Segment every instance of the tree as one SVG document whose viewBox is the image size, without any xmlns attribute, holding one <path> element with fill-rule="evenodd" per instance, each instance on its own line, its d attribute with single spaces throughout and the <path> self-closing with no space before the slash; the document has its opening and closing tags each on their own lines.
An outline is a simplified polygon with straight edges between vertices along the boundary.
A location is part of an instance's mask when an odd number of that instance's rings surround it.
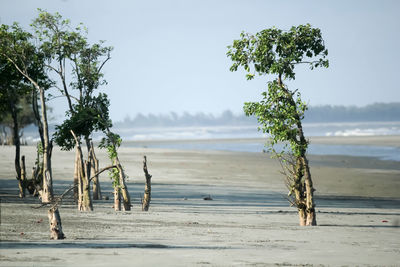
<svg viewBox="0 0 400 267">
<path fill-rule="evenodd" d="M 53 181 L 51 163 L 51 157 L 52 145 L 49 136 L 46 103 L 45 90 L 50 87 L 44 71 L 44 60 L 45 56 L 33 43 L 31 34 L 23 30 L 18 24 L 14 23 L 11 27 L 6 25 L 1 25 L 0 30 L 0 56 L 14 66 L 19 73 L 33 85 L 34 89 L 39 93 L 41 112 L 41 123 L 43 127 L 43 185 L 41 195 L 43 203 L 50 203 L 54 198 L 52 183 Z M 61 226 L 61 222 L 58 209 L 56 208 L 49 211 L 49 220 L 51 216 L 50 225 L 56 227 L 51 227 L 52 231 L 52 237 L 58 239 L 63 239 L 64 237 L 61 227 L 57 227 L 57 225 Z"/>
<path fill-rule="evenodd" d="M 75 145 L 75 140 L 70 132 L 72 130 L 77 136 L 79 141 L 82 136 L 86 143 L 88 154 L 88 160 L 92 168 L 92 173 L 98 172 L 98 161 L 94 152 L 94 148 L 90 139 L 90 135 L 95 131 L 105 131 L 104 121 L 100 119 L 99 112 L 108 114 L 108 100 L 105 94 L 94 95 L 95 89 L 107 82 L 103 78 L 102 68 L 110 58 L 110 53 L 113 47 L 103 47 L 103 41 L 97 44 L 89 45 L 87 38 L 87 29 L 81 24 L 74 28 L 72 28 L 69 20 L 63 19 L 59 13 L 51 14 L 45 11 L 39 9 L 40 12 L 38 18 L 34 20 L 33 24 L 36 34 L 41 42 L 41 48 L 47 56 L 46 67 L 58 76 L 61 84 L 58 88 L 62 95 L 66 97 L 69 109 L 66 113 L 66 120 L 60 125 L 56 126 L 56 131 L 54 135 L 54 139 L 56 143 L 66 150 L 72 149 Z M 93 185 L 93 199 L 101 199 L 100 185 L 98 177 L 95 177 Z M 72 77 L 68 87 L 66 66 L 69 62 L 72 67 L 70 77 Z M 76 163 L 75 168 L 77 174 L 82 173 L 76 170 L 81 165 Z M 75 175 L 75 184 L 80 179 L 79 175 Z M 77 97 L 70 93 L 74 90 L 78 92 Z M 74 162 L 79 162 L 78 158 Z"/>
<path fill-rule="evenodd" d="M 230 71 L 236 71 L 240 67 L 244 68 L 248 80 L 254 79 L 255 75 L 278 75 L 275 79 L 268 82 L 268 91 L 262 93 L 263 99 L 259 102 L 247 102 L 244 106 L 244 110 L 247 116 L 255 115 L 260 125 L 259 129 L 270 135 L 269 148 L 274 151 L 282 164 L 284 174 L 286 174 L 291 202 L 298 208 L 300 225 L 316 225 L 315 205 L 313 195 L 314 189 L 306 153 L 309 143 L 303 134 L 302 121 L 307 105 L 301 99 L 300 93 L 296 90 L 292 91 L 284 84 L 284 80 L 295 80 L 295 74 L 294 69 L 296 65 L 307 64 L 312 69 L 319 67 L 328 67 L 329 63 L 326 57 L 328 53 L 323 41 L 320 29 L 313 28 L 309 24 L 293 27 L 288 32 L 275 28 L 267 29 L 253 35 L 246 33 L 241 33 L 239 40 L 234 40 L 232 45 L 228 47 L 227 55 L 233 62 Z M 274 145 L 279 142 L 284 142 L 284 149 L 278 153 L 274 149 Z"/>
<path fill-rule="evenodd" d="M 110 177 L 113 181 L 114 193 L 114 208 L 117 212 L 121 210 L 121 195 L 122 197 L 124 210 L 127 211 L 131 210 L 131 202 L 129 193 L 126 184 L 126 175 L 124 170 L 119 160 L 118 151 L 117 151 L 121 144 L 122 140 L 119 135 L 114 133 L 110 131 L 109 127 L 107 127 L 106 137 L 101 140 L 100 147 L 107 149 L 108 155 L 114 167 L 110 172 Z"/>
</svg>

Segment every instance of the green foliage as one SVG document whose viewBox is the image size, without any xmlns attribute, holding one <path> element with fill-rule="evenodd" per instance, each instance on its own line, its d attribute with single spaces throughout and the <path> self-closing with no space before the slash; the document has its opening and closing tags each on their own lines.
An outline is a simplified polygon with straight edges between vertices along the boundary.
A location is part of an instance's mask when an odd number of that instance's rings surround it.
<svg viewBox="0 0 400 267">
<path fill-rule="evenodd" d="M 30 33 L 25 31 L 16 23 L 10 26 L 6 25 L 0 25 L 0 102 L 1 120 L 4 124 L 11 128 L 11 116 L 16 116 L 20 128 L 34 122 L 39 123 L 35 118 L 33 111 L 29 106 L 32 100 L 36 100 L 33 96 L 37 96 L 32 85 L 32 80 L 44 90 L 48 89 L 52 84 L 47 75 L 44 68 L 44 55 L 34 44 L 33 37 Z"/>
<path fill-rule="evenodd" d="M 115 163 L 118 155 L 117 150 L 120 146 L 122 141 L 121 137 L 117 134 L 113 133 L 109 131 L 106 137 L 102 139 L 99 145 L 100 148 L 105 148 L 111 161 Z M 120 186 L 119 177 L 119 171 L 117 168 L 113 168 L 109 173 L 110 179 L 111 179 L 113 183 L 113 187 L 115 187 Z"/>
<path fill-rule="evenodd" d="M 290 146 L 291 150 L 295 155 L 299 155 L 307 149 L 307 143 L 301 143 L 299 136 L 299 122 L 303 117 L 304 113 L 307 108 L 307 105 L 301 101 L 300 94 L 297 92 L 295 101 L 293 101 L 293 95 L 288 92 L 287 88 L 279 86 L 276 80 L 268 83 L 268 92 L 262 93 L 263 99 L 259 102 L 245 102 L 244 109 L 246 116 L 254 115 L 256 116 L 260 125 L 259 129 L 271 136 L 270 145 L 271 149 L 277 142 L 284 142 L 285 148 Z"/>
<path fill-rule="evenodd" d="M 307 105 L 301 99 L 300 93 L 296 91 L 292 92 L 283 84 L 283 78 L 295 79 L 294 67 L 298 64 L 308 64 L 311 69 L 318 67 L 329 67 L 329 62 L 326 58 L 328 52 L 324 45 L 320 29 L 312 28 L 309 24 L 293 27 L 288 31 L 284 31 L 274 28 L 264 30 L 254 35 L 242 33 L 239 40 L 234 40 L 233 45 L 228 47 L 227 55 L 233 62 L 230 71 L 236 71 L 241 65 L 247 73 L 246 77 L 249 81 L 257 75 L 275 74 L 279 77 L 275 80 L 268 82 L 268 91 L 262 93 L 263 99 L 259 102 L 248 102 L 243 106 L 246 116 L 255 115 L 260 125 L 259 130 L 272 136 L 268 145 L 271 151 L 276 143 L 283 142 L 285 147 L 282 153 L 290 151 L 296 157 L 304 155 L 307 149 L 308 143 L 304 138 L 301 121 L 304 117 L 304 113 L 307 109 Z"/>
<path fill-rule="evenodd" d="M 233 45 L 228 46 L 227 56 L 231 58 L 233 64 L 230 68 L 231 71 L 237 71 L 238 67 L 242 66 L 247 73 L 246 76 L 248 80 L 253 79 L 256 73 L 260 75 L 271 74 L 283 75 L 284 78 L 295 79 L 295 74 L 294 69 L 295 65 L 304 63 L 309 65 L 311 69 L 318 67 L 329 67 L 329 62 L 325 59 L 329 51 L 325 48 L 320 29 L 311 27 L 311 25 L 307 24 L 293 27 L 288 31 L 283 31 L 279 29 L 275 28 L 266 29 L 254 35 L 242 32 L 239 40 L 234 40 Z"/>
<path fill-rule="evenodd" d="M 12 127 L 13 126 L 11 115 L 13 113 L 18 115 L 18 123 L 21 128 L 33 122 L 32 120 L 33 114 L 32 116 L 33 111 L 28 106 L 30 99 L 30 95 L 32 88 L 26 80 L 5 57 L 0 56 L 0 123 Z"/>
<path fill-rule="evenodd" d="M 51 14 L 43 10 L 39 9 L 39 17 L 31 24 L 40 42 L 40 48 L 46 56 L 47 68 L 57 74 L 61 81 L 62 87 L 58 89 L 67 99 L 69 103 L 69 109 L 66 113 L 66 120 L 60 125 L 56 126 L 56 131 L 53 137 L 56 143 L 64 150 L 71 150 L 74 146 L 74 140 L 70 133 L 71 129 L 79 137 L 83 136 L 87 140 L 91 133 L 95 131 L 104 131 L 111 126 L 111 122 L 109 118 L 109 101 L 106 94 L 102 94 L 94 95 L 94 90 L 107 82 L 103 78 L 102 67 L 110 58 L 110 53 L 113 47 L 107 47 L 103 46 L 104 41 L 91 45 L 89 44 L 87 36 L 87 29 L 81 24 L 72 28 L 70 21 L 62 18 L 59 13 Z M 66 63 L 72 66 L 70 77 L 71 77 L 70 88 L 77 92 L 76 97 L 72 95 L 67 86 L 67 76 L 65 68 Z M 75 100 L 74 104 L 71 100 Z"/>
<path fill-rule="evenodd" d="M 43 143 L 39 142 L 37 144 L 37 155 L 43 156 L 44 151 L 43 148 L 42 144 Z"/>
<path fill-rule="evenodd" d="M 115 187 L 113 188 L 120 187 L 119 176 L 119 170 L 116 168 L 112 168 L 109 172 L 109 176 L 112 182 L 112 186 Z"/>
<path fill-rule="evenodd" d="M 71 82 L 71 86 L 74 88 L 84 92 L 83 97 L 90 97 L 94 90 L 100 86 L 106 84 L 106 80 L 102 80 L 103 76 L 101 70 L 105 63 L 110 57 L 110 53 L 113 47 L 104 47 L 101 45 L 105 42 L 100 41 L 100 43 L 91 45 L 91 46 L 87 44 L 80 49 L 78 54 L 72 58 L 74 66 L 73 71 L 73 75 L 76 79 L 76 81 Z"/>
<path fill-rule="evenodd" d="M 88 136 L 95 131 L 104 131 L 111 126 L 111 121 L 108 116 L 109 101 L 106 94 L 100 94 L 96 97 L 92 97 L 90 103 L 88 100 L 85 104 L 87 105 L 78 104 L 74 105 L 74 112 L 67 111 L 68 118 L 60 125 L 56 125 L 56 130 L 53 136 L 54 141 L 64 150 L 69 150 L 73 149 L 75 145 L 75 141 L 69 130 L 73 130 L 76 135 L 81 136 Z"/>
<path fill-rule="evenodd" d="M 117 156 L 117 150 L 121 144 L 122 140 L 120 136 L 117 134 L 110 132 L 106 135 L 108 136 L 103 138 L 102 139 L 99 145 L 100 148 L 104 148 L 107 149 L 108 155 L 111 160 L 114 160 Z"/>
<path fill-rule="evenodd" d="M 71 30 L 70 21 L 62 18 L 62 17 L 59 13 L 51 14 L 42 9 L 38 9 L 39 13 L 38 18 L 35 19 L 31 25 L 35 31 L 35 35 L 41 43 L 40 47 L 48 62 L 55 60 L 58 62 L 63 60 L 64 58 L 68 58 L 72 55 L 78 53 L 79 50 L 86 45 L 86 39 L 82 37 L 87 31 L 82 25 L 76 26 L 75 31 Z"/>
<path fill-rule="evenodd" d="M 49 79 L 44 69 L 44 62 L 45 56 L 43 52 L 34 45 L 34 36 L 30 33 L 23 30 L 18 23 L 15 23 L 10 26 L 2 24 L 0 27 L 0 57 L 13 65 L 17 69 L 19 73 L 24 73 L 25 82 L 27 82 L 28 76 L 44 89 L 47 89 L 53 85 Z"/>
</svg>

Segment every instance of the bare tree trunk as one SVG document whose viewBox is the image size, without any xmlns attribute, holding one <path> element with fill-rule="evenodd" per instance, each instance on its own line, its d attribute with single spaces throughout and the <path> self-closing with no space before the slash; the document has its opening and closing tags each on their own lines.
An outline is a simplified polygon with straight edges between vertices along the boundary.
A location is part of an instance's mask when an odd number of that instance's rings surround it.
<svg viewBox="0 0 400 267">
<path fill-rule="evenodd" d="M 115 211 L 121 211 L 121 198 L 120 189 L 117 185 L 115 188 L 114 186 L 114 207 Z"/>
<path fill-rule="evenodd" d="M 93 199 L 97 200 L 102 199 L 101 189 L 100 184 L 99 177 L 97 174 L 93 179 Z M 94 163 L 92 166 L 92 171 L 93 173 L 97 173 L 99 170 L 99 161 L 96 157 L 93 161 Z"/>
<path fill-rule="evenodd" d="M 123 205 L 125 211 L 130 211 L 131 209 L 131 204 L 130 197 L 126 184 L 125 179 L 126 181 L 126 176 L 122 167 L 119 161 L 118 157 L 116 157 L 115 161 L 115 165 L 116 165 L 119 172 L 119 176 L 120 192 L 122 197 Z"/>
<path fill-rule="evenodd" d="M 148 173 L 147 164 L 147 159 L 144 155 L 143 168 L 145 175 L 145 190 L 142 205 L 142 211 L 148 211 L 149 209 L 151 198 L 151 180 L 152 176 Z"/>
<path fill-rule="evenodd" d="M 44 141 L 43 124 L 40 118 L 40 116 L 37 99 L 37 92 L 34 88 L 32 91 L 32 107 L 34 115 L 35 118 L 38 126 L 38 129 L 41 141 L 42 147 L 44 147 Z"/>
<path fill-rule="evenodd" d="M 26 156 L 22 156 L 21 159 L 21 177 L 19 182 L 20 192 L 20 197 L 25 197 L 25 192 L 27 181 L 26 174 L 25 157 Z"/>
<path fill-rule="evenodd" d="M 32 177 L 30 181 L 28 183 L 28 191 L 36 197 L 36 196 L 40 196 L 40 198 L 41 198 L 43 179 L 43 162 L 41 162 L 41 157 L 38 147 L 37 150 L 37 155 L 35 163 L 35 165 L 32 169 Z"/>
<path fill-rule="evenodd" d="M 98 173 L 99 169 L 99 161 L 96 156 L 94 150 L 94 146 L 92 142 L 90 142 L 90 147 L 91 163 L 92 173 L 94 174 Z M 98 175 L 96 175 L 93 179 L 93 198 L 94 200 L 98 200 L 102 198 L 100 184 Z"/>
<path fill-rule="evenodd" d="M 306 226 L 307 224 L 306 212 L 304 206 L 298 208 L 299 220 L 299 225 L 302 226 Z"/>
<path fill-rule="evenodd" d="M 81 176 L 82 184 L 82 195 L 81 200 L 82 198 L 82 203 L 81 207 L 83 211 L 93 211 L 93 207 L 90 194 L 90 180 L 89 182 L 90 174 L 90 170 L 91 170 L 90 166 L 90 162 L 86 161 L 84 163 L 84 174 L 85 175 Z"/>
<path fill-rule="evenodd" d="M 65 237 L 62 230 L 62 227 L 60 215 L 57 207 L 54 207 L 50 209 L 49 208 L 48 215 L 50 227 L 50 238 L 56 240 L 60 239 L 64 239 Z"/>
<path fill-rule="evenodd" d="M 295 195 L 295 204 L 298 209 L 299 221 L 300 226 L 305 226 L 306 224 L 306 219 L 305 208 L 303 186 L 302 182 L 303 172 L 303 164 L 299 157 L 296 158 L 296 159 L 294 175 L 293 184 L 291 185 L 293 189 L 293 191 Z"/>
<path fill-rule="evenodd" d="M 82 211 L 83 209 L 83 181 L 82 177 L 83 173 L 81 164 L 80 155 L 78 155 L 78 210 Z M 76 148 L 77 150 L 79 149 L 77 148 Z"/>
<path fill-rule="evenodd" d="M 306 224 L 308 226 L 313 226 L 317 225 L 316 219 L 315 206 L 313 195 L 314 190 L 310 172 L 307 158 L 305 155 L 302 159 L 304 168 L 304 176 L 306 196 L 306 213 L 307 217 Z"/>
<path fill-rule="evenodd" d="M 17 109 L 16 108 L 15 103 L 14 103 L 10 101 L 9 105 L 11 106 L 11 114 L 13 121 L 13 130 L 12 128 L 13 136 L 13 145 L 15 145 L 15 159 L 14 164 L 16 172 L 16 178 L 18 182 L 19 190 L 19 195 L 21 198 L 25 197 L 24 186 L 21 177 L 20 153 L 20 146 L 19 129 L 17 113 Z"/>
<path fill-rule="evenodd" d="M 39 87 L 41 106 L 43 129 L 44 146 L 43 149 L 44 156 L 43 154 L 43 185 L 42 202 L 47 203 L 51 201 L 53 197 L 52 173 L 51 164 L 51 150 L 49 138 L 48 125 L 46 107 L 44 91 L 43 89 Z"/>
<path fill-rule="evenodd" d="M 80 194 L 79 195 L 80 189 L 80 183 L 79 174 L 80 172 L 79 167 L 80 163 L 79 156 L 79 152 L 77 148 L 76 149 L 74 167 L 74 199 L 75 203 L 76 203 L 80 202 L 78 201 Z"/>
<path fill-rule="evenodd" d="M 79 172 L 78 179 L 78 194 L 79 192 L 78 201 L 78 210 L 83 211 L 92 211 L 93 207 L 90 194 L 90 163 L 87 161 L 83 161 L 83 156 L 79 141 L 79 140 L 75 135 L 73 131 L 71 129 L 71 132 L 76 142 L 76 148 L 78 156 L 78 170 L 79 168 L 78 174 Z"/>
</svg>

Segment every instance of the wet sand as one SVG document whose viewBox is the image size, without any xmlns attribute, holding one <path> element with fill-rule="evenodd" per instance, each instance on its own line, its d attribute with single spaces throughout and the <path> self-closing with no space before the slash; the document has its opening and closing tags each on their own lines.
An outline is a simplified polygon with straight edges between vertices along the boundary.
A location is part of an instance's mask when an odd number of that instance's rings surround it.
<svg viewBox="0 0 400 267">
<path fill-rule="evenodd" d="M 34 209 L 40 203 L 34 198 L 19 199 L 13 164 L 14 150 L 9 147 L 0 147 L 0 169 L 1 225 L 0 266 L 156 266 L 236 266 L 347 265 L 362 265 L 383 266 L 400 265 L 400 162 L 382 161 L 372 158 L 337 156 L 310 156 L 311 171 L 316 189 L 317 218 L 318 227 L 299 227 L 296 209 L 290 206 L 285 198 L 287 191 L 279 171 L 279 164 L 266 154 L 216 151 L 189 151 L 148 148 L 120 148 L 120 158 L 129 176 L 128 187 L 134 204 L 132 212 L 115 212 L 112 207 L 112 186 L 106 173 L 100 177 L 103 194 L 109 196 L 110 200 L 94 201 L 94 212 L 78 212 L 69 198 L 60 207 L 64 233 L 68 239 L 57 241 L 49 240 L 49 231 L 46 208 Z M 55 191 L 60 195 L 72 182 L 74 152 L 65 152 L 55 148 L 53 154 L 53 171 Z M 144 176 L 142 168 L 142 156 L 147 154 L 149 171 L 152 176 L 153 194 L 149 212 L 141 212 L 140 197 L 144 190 Z M 380 137 L 368 141 L 363 138 L 323 138 L 314 142 L 353 144 L 395 145 L 399 137 Z M 22 152 L 27 158 L 28 177 L 35 157 L 35 147 L 23 147 Z M 101 167 L 108 165 L 105 152 L 97 151 Z M 202 199 L 210 195 L 214 200 L 208 201 Z"/>
</svg>

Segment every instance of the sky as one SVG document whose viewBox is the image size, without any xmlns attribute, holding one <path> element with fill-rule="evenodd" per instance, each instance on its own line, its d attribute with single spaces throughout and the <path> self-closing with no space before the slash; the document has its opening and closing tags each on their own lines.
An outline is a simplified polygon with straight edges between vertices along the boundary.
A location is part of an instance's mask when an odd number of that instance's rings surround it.
<svg viewBox="0 0 400 267">
<path fill-rule="evenodd" d="M 107 45 L 113 46 L 112 58 L 104 68 L 105 78 L 109 83 L 100 90 L 108 94 L 111 102 L 110 111 L 112 120 L 116 121 L 139 114 L 166 114 L 173 111 L 181 114 L 186 111 L 192 113 L 203 112 L 217 115 L 228 109 L 237 114 L 242 113 L 243 102 L 260 100 L 268 80 L 272 80 L 274 76 L 262 76 L 247 82 L 244 71 L 230 72 L 231 61 L 226 55 L 227 48 L 243 31 L 253 33 L 275 26 L 284 30 L 296 25 L 309 23 L 314 27 L 320 28 L 329 54 L 330 68 L 312 70 L 300 66 L 296 71 L 296 80 L 288 83 L 290 89 L 300 89 L 303 100 L 312 105 L 351 105 L 362 106 L 378 102 L 400 102 L 399 70 L 400 56 L 400 1 L 378 0 L 343 1 L 233 0 L 151 0 L 147 1 L 63 0 L 0 0 L 0 24 L 10 24 L 17 20 L 27 31 L 31 22 L 38 14 L 37 7 L 52 13 L 59 12 L 63 17 L 71 20 L 72 26 L 82 22 L 89 30 L 88 39 L 93 42 L 105 39 Z M 60 98 L 50 103 L 56 121 L 61 121 L 67 108 L 66 100 Z"/>
</svg>

